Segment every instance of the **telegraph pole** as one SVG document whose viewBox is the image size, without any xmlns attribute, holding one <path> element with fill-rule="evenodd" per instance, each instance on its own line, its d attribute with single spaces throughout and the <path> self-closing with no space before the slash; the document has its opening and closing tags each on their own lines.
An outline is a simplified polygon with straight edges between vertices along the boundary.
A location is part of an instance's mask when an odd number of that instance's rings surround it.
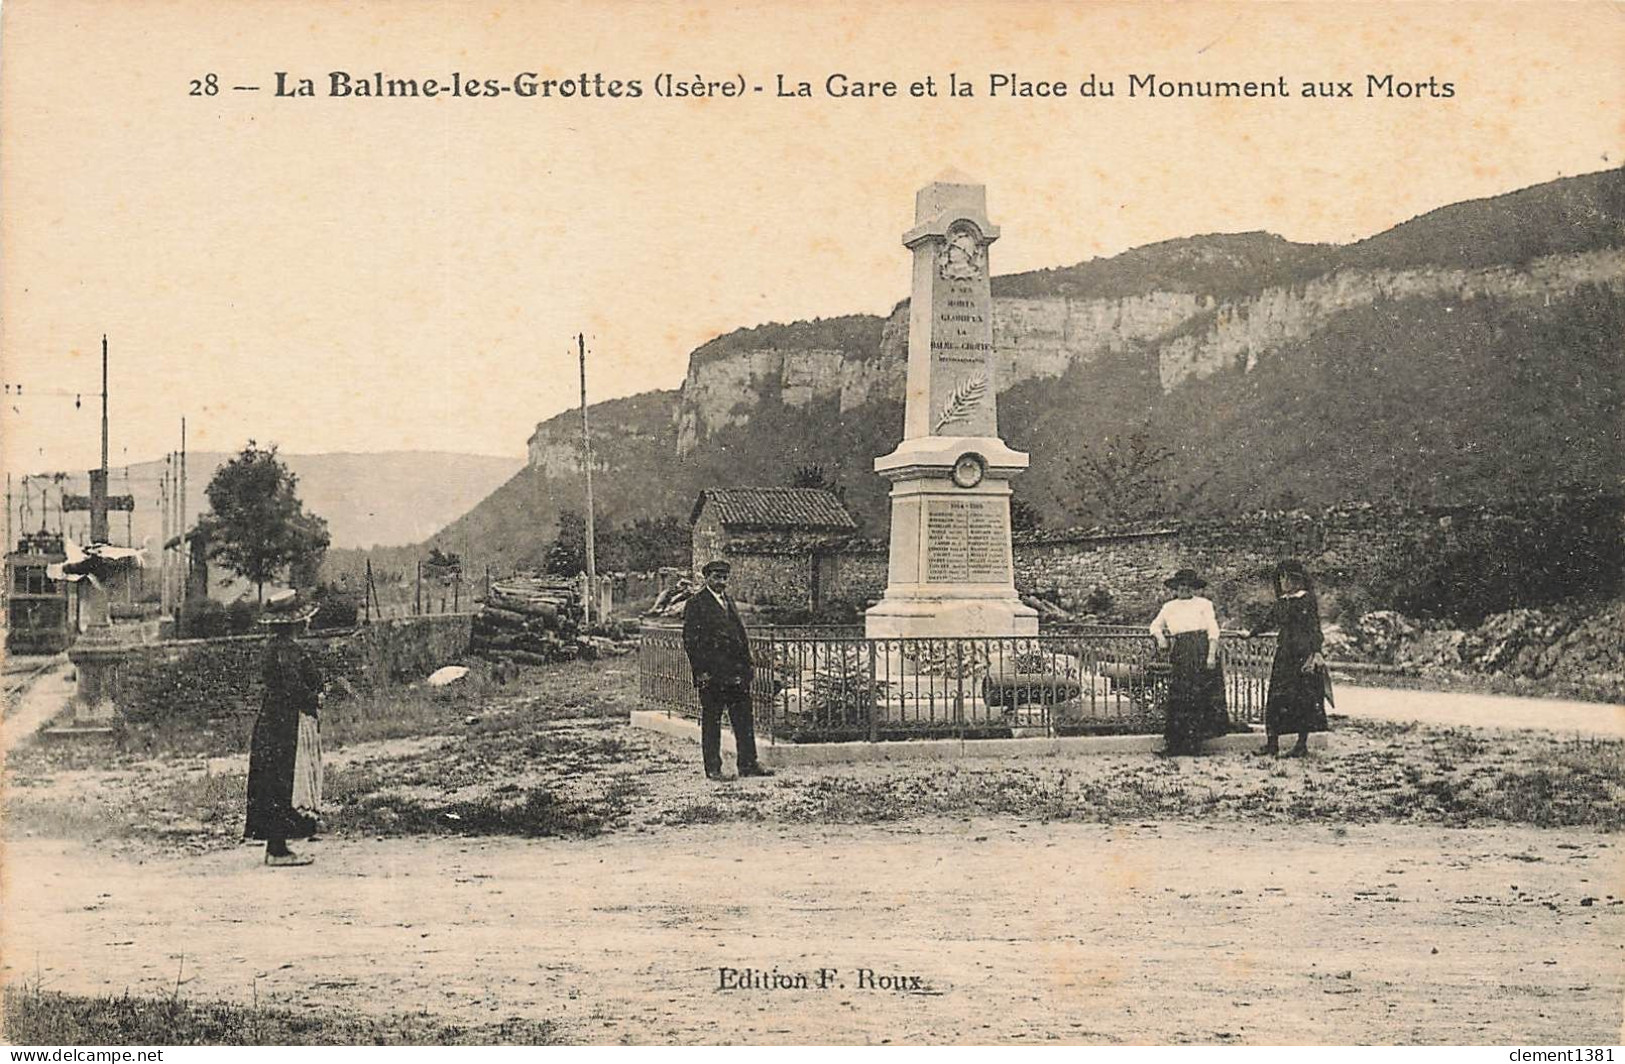
<svg viewBox="0 0 1625 1064">
<path fill-rule="evenodd" d="M 585 529 L 586 605 L 584 616 L 587 626 L 591 626 L 595 609 L 596 586 L 594 509 L 592 485 L 592 452 L 588 417 L 584 334 L 578 333 L 578 344 L 580 375 L 580 397 L 583 439 L 583 465 L 585 477 L 586 501 Z"/>
<path fill-rule="evenodd" d="M 179 489 L 180 495 L 180 525 L 178 533 L 181 537 L 183 554 L 186 549 L 186 517 L 187 509 L 186 504 L 187 444 L 186 419 L 183 415 L 181 422 L 180 481 Z"/>
<path fill-rule="evenodd" d="M 179 503 L 180 507 L 179 522 L 176 534 L 180 537 L 179 548 L 180 571 L 178 600 L 184 608 L 188 595 L 191 569 L 190 550 L 190 543 L 187 538 L 186 515 L 187 442 L 186 419 L 183 415 L 181 419 L 181 437 Z"/>
<path fill-rule="evenodd" d="M 160 570 L 159 579 L 160 585 L 161 615 L 168 616 L 170 612 L 171 589 L 169 579 L 169 552 L 170 528 L 168 498 L 169 471 L 167 465 L 160 479 L 159 494 L 159 504 L 162 511 L 161 524 Z"/>
<path fill-rule="evenodd" d="M 108 417 L 108 340 L 105 333 L 102 339 L 101 439 L 101 462 L 100 469 L 105 479 L 108 469 L 109 426 Z"/>
<path fill-rule="evenodd" d="M 168 512 L 170 521 L 170 539 L 174 539 L 179 533 L 178 501 L 179 497 L 179 453 L 171 450 L 167 459 L 170 473 L 169 480 Z M 183 604 L 177 578 L 181 570 L 179 550 L 175 549 L 172 553 L 168 577 L 170 586 L 170 601 L 177 617 L 181 614 Z M 179 621 L 177 623 L 177 637 L 181 634 Z"/>
<path fill-rule="evenodd" d="M 99 468 L 90 474 L 90 530 L 89 537 L 92 542 L 107 544 L 111 542 L 108 526 L 108 453 L 109 449 L 108 386 L 108 341 L 105 333 L 102 339 L 101 439 L 101 460 Z"/>
</svg>

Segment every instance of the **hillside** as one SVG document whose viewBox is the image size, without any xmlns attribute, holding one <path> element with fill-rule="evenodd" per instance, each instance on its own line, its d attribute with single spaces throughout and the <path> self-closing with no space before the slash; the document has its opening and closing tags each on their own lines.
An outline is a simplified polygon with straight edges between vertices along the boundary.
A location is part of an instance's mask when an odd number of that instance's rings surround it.
<svg viewBox="0 0 1625 1064">
<path fill-rule="evenodd" d="M 1082 458 L 1140 431 L 1166 450 L 1164 506 L 1195 513 L 1392 498 L 1427 504 L 1494 499 L 1554 485 L 1618 487 L 1625 472 L 1621 336 L 1625 336 L 1625 170 L 1609 170 L 1437 209 L 1352 245 L 1303 245 L 1266 233 L 1208 235 L 1164 242 L 1061 268 L 993 278 L 1002 434 L 1034 460 L 1015 488 L 1052 526 L 1107 519 L 1082 497 L 1074 473 Z M 817 464 L 833 476 L 872 535 L 886 528 L 885 483 L 872 474 L 872 461 L 899 437 L 909 315 L 905 300 L 887 317 L 855 316 L 736 330 L 695 350 L 680 393 L 651 393 L 631 407 L 594 407 L 595 435 L 604 434 L 594 481 L 610 519 L 684 513 L 699 489 L 720 484 L 785 483 L 799 465 Z M 558 450 L 532 447 L 532 469 L 444 533 L 522 553 L 550 536 L 560 506 L 582 497 L 572 413 L 537 428 Z M 528 510 L 511 502 L 522 481 L 531 501 Z"/>
</svg>

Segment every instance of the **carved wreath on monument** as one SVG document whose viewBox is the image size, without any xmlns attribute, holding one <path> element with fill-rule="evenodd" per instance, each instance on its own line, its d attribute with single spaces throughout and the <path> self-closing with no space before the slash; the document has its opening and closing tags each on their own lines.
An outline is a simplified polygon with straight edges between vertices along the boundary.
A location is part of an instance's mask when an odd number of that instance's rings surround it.
<svg viewBox="0 0 1625 1064">
<path fill-rule="evenodd" d="M 944 244 L 938 255 L 938 270 L 943 280 L 962 281 L 976 280 L 983 276 L 986 268 L 986 250 L 979 231 L 971 223 L 959 222 L 950 227 Z"/>
</svg>

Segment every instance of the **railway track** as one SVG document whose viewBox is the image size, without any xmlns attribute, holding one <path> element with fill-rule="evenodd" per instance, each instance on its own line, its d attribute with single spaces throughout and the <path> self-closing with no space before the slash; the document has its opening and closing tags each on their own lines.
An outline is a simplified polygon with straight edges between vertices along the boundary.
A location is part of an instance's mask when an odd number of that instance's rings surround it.
<svg viewBox="0 0 1625 1064">
<path fill-rule="evenodd" d="M 3 716 L 8 719 L 21 703 L 23 694 L 44 674 L 63 662 L 63 658 L 59 656 L 48 658 L 38 664 L 5 673 L 3 677 Z"/>
</svg>

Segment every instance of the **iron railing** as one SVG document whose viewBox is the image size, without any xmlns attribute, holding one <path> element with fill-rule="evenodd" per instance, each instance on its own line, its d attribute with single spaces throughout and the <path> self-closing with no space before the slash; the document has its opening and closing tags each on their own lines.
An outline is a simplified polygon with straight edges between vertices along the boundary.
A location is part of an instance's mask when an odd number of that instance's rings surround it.
<svg viewBox="0 0 1625 1064">
<path fill-rule="evenodd" d="M 748 632 L 755 673 L 750 690 L 758 734 L 770 742 L 881 740 L 915 737 L 1152 733 L 1161 731 L 1169 668 L 1144 630 L 1100 626 L 1016 637 L 865 638 L 849 630 L 757 628 Z M 671 714 L 698 717 L 699 705 L 678 627 L 644 627 L 640 639 L 640 693 L 645 703 Z M 1236 728 L 1262 723 L 1267 678 L 1274 650 L 1274 638 L 1248 639 L 1229 631 L 1219 642 L 1228 709 Z"/>
</svg>

